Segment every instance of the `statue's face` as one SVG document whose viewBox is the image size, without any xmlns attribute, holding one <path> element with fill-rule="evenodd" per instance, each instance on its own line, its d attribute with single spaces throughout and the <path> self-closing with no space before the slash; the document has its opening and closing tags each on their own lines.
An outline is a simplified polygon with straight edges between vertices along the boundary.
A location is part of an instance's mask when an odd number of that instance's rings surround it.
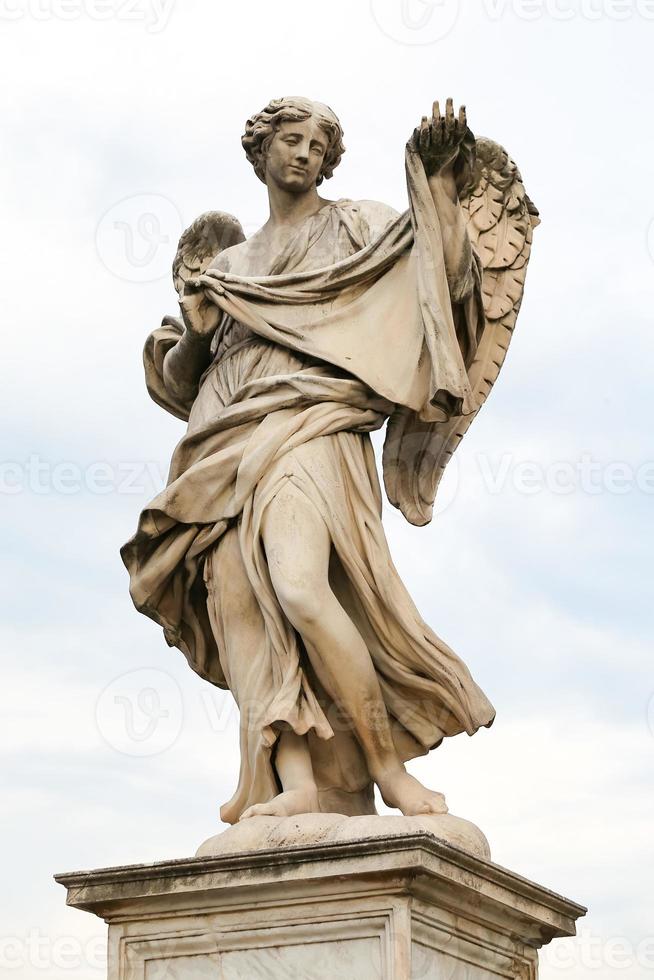
<svg viewBox="0 0 654 980">
<path fill-rule="evenodd" d="M 306 120 L 298 122 L 283 122 L 274 136 L 266 155 L 266 183 L 272 181 L 283 189 L 296 193 L 302 193 L 316 185 L 328 146 L 328 136 L 313 117 Z"/>
</svg>

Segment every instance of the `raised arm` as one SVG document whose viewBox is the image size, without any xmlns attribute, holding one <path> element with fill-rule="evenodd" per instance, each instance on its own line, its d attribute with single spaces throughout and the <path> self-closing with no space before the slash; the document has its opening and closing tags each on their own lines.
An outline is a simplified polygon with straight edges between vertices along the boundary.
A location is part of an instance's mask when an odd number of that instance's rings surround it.
<svg viewBox="0 0 654 980">
<path fill-rule="evenodd" d="M 457 118 L 454 113 L 452 99 L 447 99 L 445 116 L 441 115 L 439 103 L 434 102 L 431 120 L 425 116 L 411 138 L 411 145 L 419 153 L 423 163 L 436 209 L 440 219 L 443 236 L 444 258 L 452 302 L 459 303 L 465 300 L 473 288 L 473 260 L 472 249 L 466 227 L 466 221 L 459 203 L 455 168 L 464 151 L 474 146 L 474 137 L 468 128 L 465 107 L 461 107 Z"/>
</svg>

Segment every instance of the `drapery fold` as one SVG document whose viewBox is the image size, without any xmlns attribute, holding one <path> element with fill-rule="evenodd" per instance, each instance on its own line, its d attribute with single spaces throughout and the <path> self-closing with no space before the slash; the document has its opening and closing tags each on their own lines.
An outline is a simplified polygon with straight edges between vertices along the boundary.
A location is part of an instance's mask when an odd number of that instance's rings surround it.
<svg viewBox="0 0 654 980">
<path fill-rule="evenodd" d="M 433 421 L 473 412 L 475 407 L 453 315 L 444 259 L 442 229 L 419 155 L 407 148 L 406 167 L 410 209 L 392 222 L 378 239 L 348 258 L 324 268 L 274 276 L 244 277 L 214 269 L 202 278 L 212 299 L 227 315 L 244 324 L 261 337 L 347 370 L 390 401 L 415 411 L 422 420 Z M 467 348 L 475 346 L 479 324 L 475 323 L 475 335 L 467 337 Z"/>
<path fill-rule="evenodd" d="M 182 322 L 169 316 L 147 341 L 144 356 L 147 386 L 155 401 L 188 423 L 188 430 L 174 452 L 167 487 L 143 510 L 135 536 L 121 549 L 135 606 L 162 626 L 168 643 L 178 647 L 202 678 L 231 689 L 241 708 L 241 772 L 235 797 L 223 808 L 223 818 L 233 822 L 250 804 L 268 799 L 276 787 L 273 758 L 275 740 L 285 725 L 308 737 L 323 808 L 367 813 L 371 805 L 370 776 L 352 733 L 333 726 L 333 706 L 313 675 L 300 640 L 284 616 L 270 583 L 260 532 L 266 506 L 289 480 L 310 500 L 327 525 L 334 546 L 333 590 L 365 639 L 376 669 L 399 752 L 404 760 L 427 751 L 446 736 L 491 724 L 495 712 L 460 660 L 423 621 L 394 568 L 381 523 L 381 495 L 369 436 L 400 406 L 429 421 L 474 409 L 450 300 L 439 220 L 419 158 L 406 152 L 410 211 L 397 217 L 368 202 L 332 202 L 308 220 L 272 267 L 275 274 L 253 278 L 215 269 L 203 281 L 224 315 L 209 365 L 192 403 L 181 402 L 165 387 L 164 357 L 182 335 Z"/>
</svg>

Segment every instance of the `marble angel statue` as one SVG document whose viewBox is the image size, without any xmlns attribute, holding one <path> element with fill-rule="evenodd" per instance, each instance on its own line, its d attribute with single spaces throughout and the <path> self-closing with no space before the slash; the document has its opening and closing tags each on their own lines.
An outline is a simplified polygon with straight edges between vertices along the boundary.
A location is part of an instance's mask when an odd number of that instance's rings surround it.
<svg viewBox="0 0 654 980">
<path fill-rule="evenodd" d="M 337 168 L 344 150 L 342 126 L 331 108 L 301 97 L 275 99 L 247 122 L 242 142 L 248 160 L 267 188 L 271 216 L 247 241 L 236 218 L 215 210 L 198 218 L 182 236 L 173 269 L 182 318 L 167 316 L 146 342 L 144 355 L 147 389 L 158 404 L 189 424 L 172 457 L 167 487 L 142 512 L 137 532 L 122 550 L 136 607 L 163 627 L 167 643 L 179 648 L 200 677 L 232 692 L 240 708 L 240 778 L 233 797 L 220 811 L 229 824 L 256 814 L 374 813 L 374 784 L 387 804 L 408 815 L 444 813 L 446 800 L 407 772 L 405 762 L 438 746 L 445 737 L 491 725 L 495 711 L 458 656 L 425 624 L 394 568 L 381 521 L 382 497 L 369 433 L 387 423 L 382 472 L 387 496 L 413 525 L 428 523 L 441 473 L 499 374 L 518 314 L 537 211 L 527 197 L 517 168 L 499 144 L 472 136 L 463 108 L 456 116 L 451 99 L 442 115 L 437 102 L 411 136 L 405 150 L 409 207 L 403 215 L 378 202 L 324 199 L 317 189 Z"/>
</svg>

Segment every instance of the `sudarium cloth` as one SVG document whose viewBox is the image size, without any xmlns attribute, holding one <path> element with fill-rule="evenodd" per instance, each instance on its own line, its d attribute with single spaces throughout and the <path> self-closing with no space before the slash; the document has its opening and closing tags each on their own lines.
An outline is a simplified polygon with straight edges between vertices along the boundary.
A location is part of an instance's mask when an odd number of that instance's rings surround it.
<svg viewBox="0 0 654 980">
<path fill-rule="evenodd" d="M 495 711 L 458 657 L 426 626 L 394 568 L 381 522 L 381 495 L 370 435 L 398 408 L 410 409 L 421 420 L 442 420 L 474 410 L 467 372 L 479 338 L 479 266 L 474 258 L 456 283 L 447 281 L 439 220 L 419 157 L 406 153 L 410 209 L 403 216 L 372 202 L 333 201 L 305 221 L 264 277 L 250 278 L 219 270 L 211 297 L 224 310 L 210 362 L 193 403 L 181 404 L 165 386 L 162 362 L 184 331 L 180 320 L 167 317 L 148 339 L 144 354 L 147 387 L 156 402 L 189 424 L 174 453 L 167 486 L 141 514 L 136 534 L 122 549 L 135 606 L 162 626 L 168 643 L 179 648 L 198 675 L 232 692 L 240 708 L 241 771 L 237 791 L 220 813 L 231 823 L 252 803 L 265 802 L 280 791 L 274 767 L 274 745 L 284 728 L 307 735 L 323 810 L 350 813 L 372 812 L 372 785 L 365 759 L 350 728 L 317 680 L 298 635 L 285 617 L 271 584 L 260 530 L 267 505 L 288 482 L 305 495 L 326 522 L 333 544 L 331 587 L 365 639 L 374 663 L 400 756 L 405 760 L 425 753 L 446 737 L 491 724 Z M 406 463 L 411 466 L 411 446 L 406 446 Z"/>
</svg>

